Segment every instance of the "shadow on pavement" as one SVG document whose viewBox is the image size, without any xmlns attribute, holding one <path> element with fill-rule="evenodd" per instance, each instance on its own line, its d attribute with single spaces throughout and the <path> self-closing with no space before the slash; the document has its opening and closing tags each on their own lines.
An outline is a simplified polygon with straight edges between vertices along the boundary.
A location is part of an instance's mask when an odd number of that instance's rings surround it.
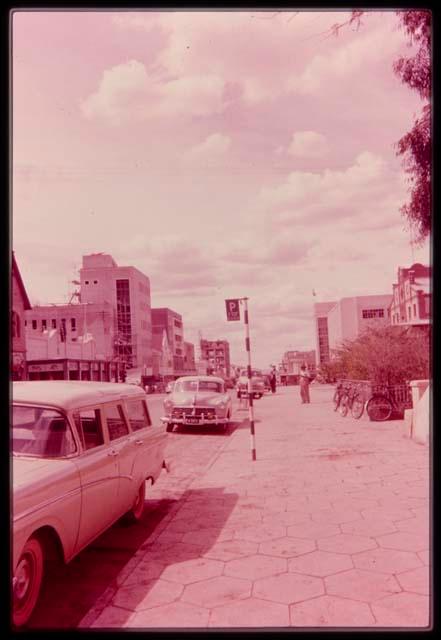
<svg viewBox="0 0 441 640">
<path fill-rule="evenodd" d="M 75 628 L 109 587 L 116 586 L 119 574 L 143 544 L 147 554 L 129 573 L 131 587 L 124 588 L 126 601 L 121 610 L 121 628 L 140 601 L 146 598 L 168 566 L 199 558 L 213 546 L 218 539 L 238 498 L 237 494 L 224 492 L 222 488 L 187 490 L 179 501 L 167 499 L 148 500 L 143 520 L 139 524 L 127 526 L 121 519 L 83 551 L 68 565 L 61 565 L 47 577 L 43 587 L 40 600 L 27 629 L 66 629 Z M 158 570 L 153 579 L 144 580 L 141 570 L 138 581 L 134 580 L 138 565 L 144 565 L 153 563 Z M 171 510 L 177 510 L 163 531 L 160 525 Z M 191 544 L 187 539 L 190 532 Z"/>
</svg>

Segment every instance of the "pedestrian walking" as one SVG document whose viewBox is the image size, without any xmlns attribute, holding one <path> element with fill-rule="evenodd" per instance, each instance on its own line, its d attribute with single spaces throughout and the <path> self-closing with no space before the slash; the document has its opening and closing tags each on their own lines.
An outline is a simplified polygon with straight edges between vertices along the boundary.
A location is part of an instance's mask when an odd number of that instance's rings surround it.
<svg viewBox="0 0 441 640">
<path fill-rule="evenodd" d="M 302 403 L 310 403 L 309 386 L 310 382 L 310 378 L 306 369 L 305 365 L 300 366 L 300 394 Z"/>
<path fill-rule="evenodd" d="M 270 375 L 270 384 L 271 392 L 274 394 L 276 391 L 276 374 L 274 370 L 273 370 Z"/>
</svg>

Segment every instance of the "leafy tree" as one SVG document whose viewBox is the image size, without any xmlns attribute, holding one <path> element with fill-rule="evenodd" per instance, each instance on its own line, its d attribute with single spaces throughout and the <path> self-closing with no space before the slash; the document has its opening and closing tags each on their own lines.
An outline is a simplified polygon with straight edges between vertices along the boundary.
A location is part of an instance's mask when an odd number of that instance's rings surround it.
<svg viewBox="0 0 441 640">
<path fill-rule="evenodd" d="M 410 57 L 401 57 L 393 64 L 393 70 L 400 79 L 412 89 L 418 92 L 422 100 L 426 101 L 422 108 L 420 117 L 416 119 L 411 130 L 396 143 L 396 154 L 402 156 L 403 166 L 408 176 L 410 184 L 410 198 L 401 208 L 401 212 L 407 219 L 410 225 L 416 232 L 416 242 L 421 243 L 430 235 L 432 202 L 431 193 L 431 159 L 432 153 L 431 132 L 431 13 L 427 10 L 398 10 L 397 13 L 400 25 L 409 38 L 409 45 L 413 44 L 417 45 L 416 54 Z M 346 22 L 334 24 L 329 31 L 329 35 L 337 35 L 342 27 L 348 25 L 356 25 L 357 30 L 362 23 L 361 19 L 366 11 L 354 10 Z"/>
<path fill-rule="evenodd" d="M 418 328 L 390 326 L 383 327 L 370 327 L 355 340 L 345 342 L 339 351 L 335 365 L 345 377 L 351 379 L 368 380 L 375 384 L 385 384 L 389 385 L 406 383 L 412 379 L 427 379 L 430 374 L 430 347 L 428 334 Z"/>
</svg>

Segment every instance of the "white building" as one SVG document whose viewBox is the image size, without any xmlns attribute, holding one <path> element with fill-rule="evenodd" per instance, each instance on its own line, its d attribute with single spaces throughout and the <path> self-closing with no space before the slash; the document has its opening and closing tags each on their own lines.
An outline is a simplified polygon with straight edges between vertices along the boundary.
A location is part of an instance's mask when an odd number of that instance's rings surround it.
<svg viewBox="0 0 441 640">
<path fill-rule="evenodd" d="M 391 324 L 404 326 L 429 325 L 431 321 L 431 268 L 417 263 L 408 268 L 399 267 L 397 275 L 398 282 L 393 284 L 393 298 L 391 303 L 390 312 Z"/>
</svg>

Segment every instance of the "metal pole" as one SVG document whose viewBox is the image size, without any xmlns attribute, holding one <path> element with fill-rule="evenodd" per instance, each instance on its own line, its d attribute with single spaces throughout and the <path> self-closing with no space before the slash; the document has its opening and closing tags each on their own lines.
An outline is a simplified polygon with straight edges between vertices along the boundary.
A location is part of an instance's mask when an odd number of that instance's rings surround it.
<svg viewBox="0 0 441 640">
<path fill-rule="evenodd" d="M 245 306 L 244 314 L 244 318 L 246 333 L 246 348 L 248 360 L 248 366 L 247 370 L 248 376 L 248 392 L 249 410 L 250 432 L 251 438 L 252 460 L 255 461 L 256 459 L 255 433 L 254 422 L 253 399 L 252 390 L 252 384 L 251 380 L 252 376 L 251 360 L 249 326 L 248 309 L 247 302 L 248 298 L 243 298 Z"/>
</svg>

